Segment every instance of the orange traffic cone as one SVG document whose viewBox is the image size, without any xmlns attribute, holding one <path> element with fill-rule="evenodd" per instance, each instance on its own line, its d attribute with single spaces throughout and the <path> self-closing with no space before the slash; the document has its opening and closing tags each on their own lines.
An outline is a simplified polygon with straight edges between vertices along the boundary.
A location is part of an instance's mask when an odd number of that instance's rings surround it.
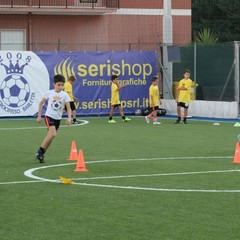
<svg viewBox="0 0 240 240">
<path fill-rule="evenodd" d="M 83 153 L 82 149 L 79 150 L 77 165 L 76 166 L 76 167 L 75 171 L 78 172 L 86 172 L 87 170 L 85 164 Z"/>
<path fill-rule="evenodd" d="M 233 163 L 240 163 L 240 142 L 237 142 L 236 144 L 236 148 L 234 158 Z"/>
<path fill-rule="evenodd" d="M 70 155 L 68 159 L 69 160 L 78 160 L 78 156 L 77 152 L 76 143 L 75 141 L 72 141 L 71 150 L 70 151 Z"/>
</svg>

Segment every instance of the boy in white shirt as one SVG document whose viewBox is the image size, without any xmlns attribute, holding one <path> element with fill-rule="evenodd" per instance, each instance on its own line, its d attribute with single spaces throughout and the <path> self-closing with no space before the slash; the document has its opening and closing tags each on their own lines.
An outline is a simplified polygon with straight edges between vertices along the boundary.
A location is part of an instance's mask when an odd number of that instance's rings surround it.
<svg viewBox="0 0 240 240">
<path fill-rule="evenodd" d="M 48 129 L 48 132 L 36 154 L 36 159 L 38 159 L 40 163 L 45 163 L 44 156 L 45 153 L 47 149 L 50 145 L 53 139 L 56 137 L 58 128 L 59 128 L 61 119 L 62 119 L 62 115 L 64 107 L 66 106 L 68 115 L 67 124 L 70 125 L 71 123 L 71 114 L 70 103 L 69 103 L 71 99 L 67 93 L 63 91 L 65 80 L 63 76 L 59 74 L 54 76 L 54 89 L 48 91 L 40 102 L 39 104 L 37 122 L 41 124 L 41 118 L 42 110 L 43 106 L 48 99 L 47 111 L 46 109 L 45 116 L 45 122 Z"/>
</svg>

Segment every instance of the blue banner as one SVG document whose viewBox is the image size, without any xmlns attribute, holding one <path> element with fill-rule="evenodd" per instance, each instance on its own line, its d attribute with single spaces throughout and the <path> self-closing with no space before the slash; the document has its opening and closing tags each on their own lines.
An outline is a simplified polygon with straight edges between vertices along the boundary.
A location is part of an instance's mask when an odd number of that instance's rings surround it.
<svg viewBox="0 0 240 240">
<path fill-rule="evenodd" d="M 0 51 L 0 106 L 1 112 L 0 116 L 32 116 L 37 113 L 38 103 L 46 91 L 53 88 L 53 76 L 57 74 L 63 74 L 67 80 L 73 74 L 77 79 L 73 85 L 73 95 L 81 101 L 76 103 L 77 115 L 100 115 L 109 113 L 111 104 L 110 100 L 111 88 L 111 76 L 115 74 L 119 76 L 121 83 L 126 86 L 120 92 L 120 97 L 124 113 L 131 114 L 137 109 L 141 109 L 148 106 L 148 90 L 151 83 L 151 79 L 153 75 L 157 75 L 157 63 L 156 52 L 152 51 L 134 52 L 136 51 L 126 52 L 34 52 Z"/>
</svg>

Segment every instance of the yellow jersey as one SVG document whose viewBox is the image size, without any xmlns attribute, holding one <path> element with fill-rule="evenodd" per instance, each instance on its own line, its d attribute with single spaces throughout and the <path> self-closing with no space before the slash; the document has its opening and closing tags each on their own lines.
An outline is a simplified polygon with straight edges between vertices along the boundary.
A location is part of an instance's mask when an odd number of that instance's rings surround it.
<svg viewBox="0 0 240 240">
<path fill-rule="evenodd" d="M 182 86 L 188 89 L 186 90 L 179 90 L 178 101 L 178 102 L 182 102 L 188 104 L 190 101 L 190 91 L 192 84 L 192 80 L 190 79 L 182 79 L 181 81 L 180 79 L 179 86 L 177 87 L 182 87 Z"/>
<path fill-rule="evenodd" d="M 64 91 L 67 92 L 72 102 L 73 101 L 74 101 L 73 93 L 72 84 L 70 82 L 66 82 L 64 86 Z"/>
<path fill-rule="evenodd" d="M 160 99 L 158 86 L 156 85 L 154 85 L 152 84 L 149 89 L 149 96 L 150 106 L 159 106 L 159 99 Z"/>
<path fill-rule="evenodd" d="M 121 104 L 120 103 L 120 99 L 119 95 L 118 86 L 114 83 L 112 83 L 111 88 L 111 105 Z"/>
</svg>

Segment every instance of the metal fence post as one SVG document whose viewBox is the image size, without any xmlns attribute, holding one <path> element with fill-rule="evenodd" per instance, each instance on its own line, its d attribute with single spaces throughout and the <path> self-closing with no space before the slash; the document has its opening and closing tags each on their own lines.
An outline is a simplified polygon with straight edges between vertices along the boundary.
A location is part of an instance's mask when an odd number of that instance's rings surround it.
<svg viewBox="0 0 240 240">
<path fill-rule="evenodd" d="M 240 65 L 239 58 L 239 53 L 240 43 L 239 41 L 235 41 L 234 44 L 235 48 L 234 46 L 235 52 L 234 50 L 235 60 L 235 72 L 234 76 L 235 80 L 235 100 L 238 104 L 238 117 L 239 115 L 239 111 L 240 113 L 239 109 L 240 105 L 239 107 L 239 80 L 240 82 L 239 75 L 239 63 Z"/>
</svg>

